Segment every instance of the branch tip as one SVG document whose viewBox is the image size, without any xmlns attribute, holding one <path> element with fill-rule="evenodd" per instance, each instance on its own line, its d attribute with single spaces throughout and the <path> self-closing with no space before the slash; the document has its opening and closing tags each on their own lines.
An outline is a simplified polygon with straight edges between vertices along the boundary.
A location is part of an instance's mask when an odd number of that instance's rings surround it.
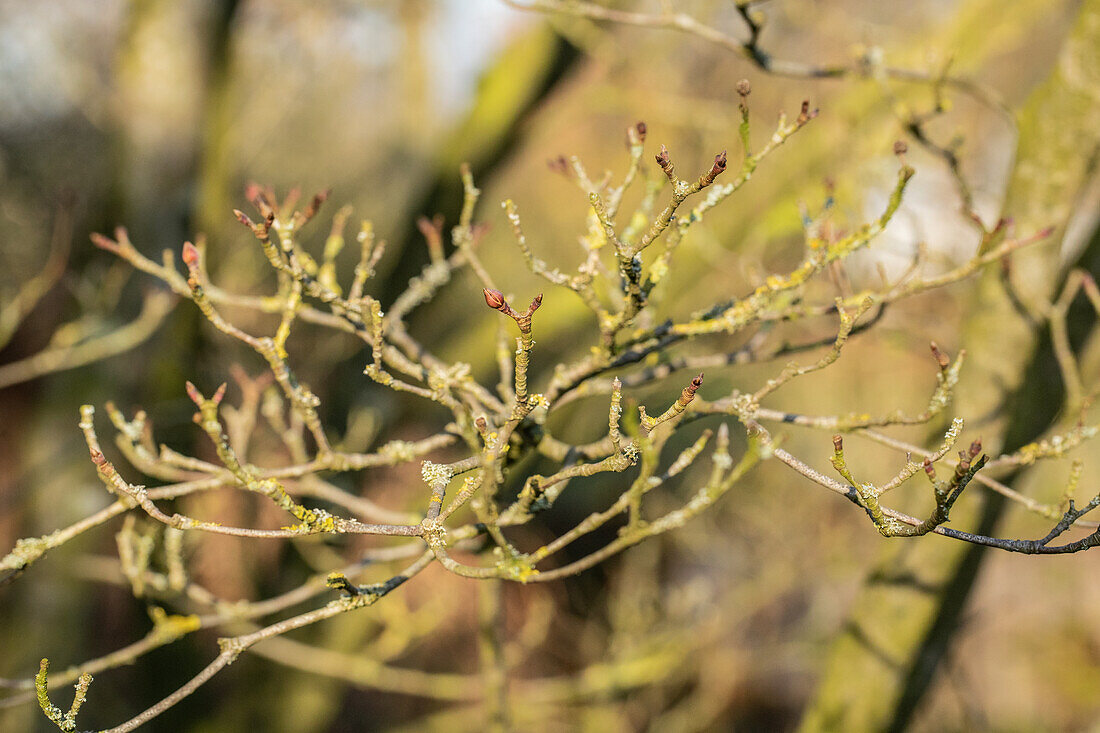
<svg viewBox="0 0 1100 733">
<path fill-rule="evenodd" d="M 198 266 L 200 256 L 199 251 L 192 242 L 187 241 L 183 244 L 182 251 L 182 260 L 188 267 L 190 269 Z"/>
<path fill-rule="evenodd" d="M 571 173 L 571 169 L 568 161 L 564 155 L 559 155 L 555 158 L 547 159 L 547 165 L 550 170 L 564 176 L 569 177 Z"/>
<path fill-rule="evenodd" d="M 727 164 L 727 156 L 726 151 L 723 151 L 716 155 L 711 169 L 705 174 L 701 178 L 699 182 L 699 187 L 704 188 L 710 185 L 721 173 L 725 171 Z"/>
<path fill-rule="evenodd" d="M 662 144 L 659 151 L 655 156 L 655 160 L 665 174 L 671 182 L 675 183 L 674 166 L 670 159 L 669 153 L 666 146 Z"/>
<path fill-rule="evenodd" d="M 360 595 L 359 588 L 352 584 L 344 574 L 337 572 L 333 572 L 328 575 L 326 579 L 326 584 L 329 588 L 340 591 L 346 595 L 352 597 Z"/>
<path fill-rule="evenodd" d="M 90 239 L 95 247 L 117 254 L 120 249 L 119 243 L 100 233 L 94 232 L 90 234 Z"/>
<path fill-rule="evenodd" d="M 201 407 L 201 405 L 205 398 L 193 383 L 189 380 L 185 382 L 185 388 L 189 397 L 196 405 Z"/>
<path fill-rule="evenodd" d="M 950 364 L 950 360 L 947 354 L 941 351 L 937 343 L 933 341 L 934 342 L 930 342 L 930 348 L 934 358 L 935 358 L 941 370 L 946 370 Z"/>
<path fill-rule="evenodd" d="M 690 389 L 693 394 L 701 387 L 704 375 L 701 371 L 697 376 L 692 379 L 688 389 Z"/>
<path fill-rule="evenodd" d="M 808 121 L 817 117 L 819 113 L 819 108 L 810 109 L 810 104 L 809 100 L 804 100 L 802 103 L 800 113 L 797 119 L 797 123 L 800 127 L 808 122 Z"/>
<path fill-rule="evenodd" d="M 238 209 L 233 209 L 233 212 L 239 222 L 252 230 L 255 226 L 250 217 L 248 217 L 245 213 Z"/>
<path fill-rule="evenodd" d="M 308 218 L 314 216 L 331 194 L 332 189 L 328 188 L 321 191 L 314 195 L 306 212 L 305 213 Z"/>
<path fill-rule="evenodd" d="M 534 297 L 527 311 L 527 315 L 530 316 L 541 306 L 544 294 L 540 293 Z"/>
</svg>

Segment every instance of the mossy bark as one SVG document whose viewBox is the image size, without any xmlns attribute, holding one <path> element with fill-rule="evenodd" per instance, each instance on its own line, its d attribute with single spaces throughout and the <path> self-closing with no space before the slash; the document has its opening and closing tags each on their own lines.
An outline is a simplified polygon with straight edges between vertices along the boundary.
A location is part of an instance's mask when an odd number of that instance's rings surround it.
<svg viewBox="0 0 1100 733">
<path fill-rule="evenodd" d="M 903 730 L 909 725 L 953 636 L 987 551 L 983 548 L 930 537 L 889 543 L 857 597 L 847 623 L 830 650 L 817 690 L 800 723 L 802 731 Z M 1051 75 L 1029 98 L 1019 116 L 1017 156 L 1004 211 L 1015 219 L 1018 232 L 1028 232 L 1050 224 L 1057 227 L 1052 243 L 1018 255 L 1015 260 L 1019 283 L 1031 297 L 1053 299 L 1065 274 L 1056 248 L 1081 190 L 1093 173 L 1090 163 L 1100 142 L 1100 100 L 1095 91 L 1100 81 L 1100 0 L 1084 2 Z M 973 421 L 996 414 L 997 438 L 983 427 L 987 450 L 1011 450 L 1033 440 L 1057 418 L 1063 392 L 1047 335 L 1030 328 L 1014 311 L 993 268 L 976 283 L 962 340 L 971 356 L 956 402 L 956 413 Z M 959 506 L 952 518 L 955 525 L 993 534 L 1006 507 L 1002 497 L 987 492 L 979 502 Z M 1078 348 L 1094 325 L 1094 316 L 1081 309 L 1070 316 L 1071 343 Z M 1096 273 L 1100 256 L 1100 237 L 1094 236 L 1073 262 Z M 1021 558 L 1019 562 L 1044 562 L 1043 558 Z"/>
</svg>

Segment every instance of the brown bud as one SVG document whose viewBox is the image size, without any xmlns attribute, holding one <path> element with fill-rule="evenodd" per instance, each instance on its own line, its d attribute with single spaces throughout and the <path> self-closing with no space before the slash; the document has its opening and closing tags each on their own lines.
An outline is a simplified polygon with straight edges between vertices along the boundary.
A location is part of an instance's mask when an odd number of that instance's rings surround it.
<svg viewBox="0 0 1100 733">
<path fill-rule="evenodd" d="M 981 452 L 982 448 L 982 442 L 980 437 L 972 442 L 969 448 L 968 452 L 971 459 L 977 456 Z"/>
<path fill-rule="evenodd" d="M 797 125 L 801 126 L 805 124 L 810 120 L 814 118 L 818 115 L 819 110 L 815 108 L 816 109 L 811 110 L 809 100 L 804 100 L 801 106 L 800 113 L 797 119 Z"/>
<path fill-rule="evenodd" d="M 91 454 L 91 462 L 96 464 L 96 468 L 97 468 L 109 477 L 114 473 L 114 468 L 107 461 L 107 456 L 103 455 L 100 451 L 93 449 L 89 451 Z"/>
<path fill-rule="evenodd" d="M 543 298 L 543 294 L 541 293 L 534 297 L 528 309 L 527 314 L 530 315 L 534 313 L 541 305 Z"/>
<path fill-rule="evenodd" d="M 682 390 L 679 401 L 680 405 L 684 407 L 693 400 L 696 392 L 701 387 L 703 375 L 701 372 L 700 374 L 693 378 L 689 384 Z"/>
<path fill-rule="evenodd" d="M 674 181 L 674 164 L 672 163 L 666 146 L 662 144 L 659 151 L 655 156 L 655 160 L 669 179 Z"/>
<path fill-rule="evenodd" d="M 901 140 L 896 140 L 893 145 L 893 150 L 894 154 L 900 156 L 905 154 L 908 150 L 907 144 Z"/>
<path fill-rule="evenodd" d="M 736 85 L 736 92 L 742 97 L 747 97 L 751 92 L 751 84 L 748 79 L 740 79 Z"/>
<path fill-rule="evenodd" d="M 548 167 L 553 171 L 561 174 L 567 176 L 570 174 L 570 166 L 565 156 L 560 155 L 555 158 L 549 159 L 547 162 Z"/>
<path fill-rule="evenodd" d="M 945 353 L 940 350 L 936 342 L 930 342 L 930 349 L 941 370 L 946 370 L 950 364 L 950 359 Z"/>
<path fill-rule="evenodd" d="M 477 429 L 481 432 L 485 432 L 488 426 L 487 419 L 483 416 L 478 416 L 475 420 L 475 425 Z"/>
<path fill-rule="evenodd" d="M 727 163 L 726 151 L 722 151 L 720 154 L 716 155 L 711 169 L 703 176 L 699 182 L 702 187 L 709 186 L 715 179 L 719 175 L 726 169 Z"/>
<path fill-rule="evenodd" d="M 497 290 L 488 288 L 484 288 L 483 293 L 486 303 L 490 308 L 503 311 L 507 306 L 506 300 L 501 292 Z"/>
<path fill-rule="evenodd" d="M 647 127 L 645 122 L 639 121 L 635 126 L 636 133 L 640 141 L 644 142 L 647 132 Z"/>
<path fill-rule="evenodd" d="M 925 458 L 922 463 L 923 468 L 925 472 L 929 478 L 935 478 L 935 471 L 933 463 L 930 458 Z"/>
<path fill-rule="evenodd" d="M 833 439 L 834 451 L 838 453 L 843 452 L 843 437 L 839 434 L 834 434 Z"/>
<path fill-rule="evenodd" d="M 314 195 L 308 207 L 304 213 L 307 219 L 309 219 L 316 215 L 320 208 L 327 199 L 331 193 L 331 189 L 326 189 Z"/>
</svg>

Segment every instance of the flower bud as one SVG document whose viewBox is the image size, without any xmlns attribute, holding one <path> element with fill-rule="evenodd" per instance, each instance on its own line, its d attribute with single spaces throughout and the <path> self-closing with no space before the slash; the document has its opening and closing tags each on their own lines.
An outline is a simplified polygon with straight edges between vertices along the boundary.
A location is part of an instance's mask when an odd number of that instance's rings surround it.
<svg viewBox="0 0 1100 733">
<path fill-rule="evenodd" d="M 484 288 L 483 293 L 486 303 L 491 309 L 501 310 L 506 306 L 506 302 L 502 293 L 496 289 Z"/>
<path fill-rule="evenodd" d="M 183 261 L 189 268 L 196 267 L 199 261 L 199 250 L 189 241 L 184 243 L 182 250 L 182 257 Z"/>
</svg>

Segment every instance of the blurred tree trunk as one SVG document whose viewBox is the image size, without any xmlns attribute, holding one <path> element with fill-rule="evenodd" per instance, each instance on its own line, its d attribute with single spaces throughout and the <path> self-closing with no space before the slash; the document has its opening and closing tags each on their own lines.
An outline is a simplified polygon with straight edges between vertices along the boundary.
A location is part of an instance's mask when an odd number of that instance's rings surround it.
<svg viewBox="0 0 1100 733">
<path fill-rule="evenodd" d="M 903 730 L 909 725 L 956 631 L 988 550 L 936 537 L 916 541 L 891 541 L 858 596 L 843 634 L 834 643 L 815 694 L 804 715 L 801 730 Z M 1090 0 L 1083 5 L 1050 78 L 1032 94 L 1021 113 L 1017 157 L 1004 209 L 1023 234 L 1053 223 L 1056 242 L 1063 233 L 1078 197 L 1093 173 L 1090 163 L 1100 142 L 1100 101 L 1095 92 L 1100 73 L 1100 0 Z M 997 414 L 1001 446 L 987 432 L 986 451 L 1012 451 L 1035 439 L 1056 420 L 1065 396 L 1046 330 L 1033 330 L 1014 311 L 995 270 L 991 268 L 979 279 L 970 303 L 962 343 L 973 356 L 956 400 L 956 413 L 972 420 Z M 1018 283 L 1033 297 L 1052 300 L 1065 276 L 1050 245 L 1019 253 L 1015 259 Z M 992 535 L 1007 506 L 1002 496 L 985 491 L 979 507 L 958 507 L 956 524 Z M 1070 339 L 1078 349 L 1096 319 L 1085 309 L 1071 312 Z M 1100 275 L 1100 237 L 1094 235 L 1075 263 Z"/>
<path fill-rule="evenodd" d="M 200 3 L 159 0 L 133 0 L 126 7 L 114 63 L 110 104 L 110 130 L 112 153 L 111 204 L 104 213 L 106 232 L 121 222 L 127 225 L 137 246 L 156 252 L 167 246 L 176 246 L 186 234 L 193 180 L 199 156 L 204 108 L 204 71 L 213 36 L 207 16 L 212 13 Z"/>
<path fill-rule="evenodd" d="M 239 0 L 221 0 L 212 4 L 206 13 L 209 37 L 206 61 L 206 83 L 204 89 L 201 150 L 198 166 L 197 179 L 199 190 L 195 221 L 198 230 L 211 236 L 226 229 L 232 200 L 229 191 L 231 154 L 228 148 L 230 130 L 232 125 L 230 99 L 232 76 L 232 27 L 241 4 Z"/>
<path fill-rule="evenodd" d="M 417 274 L 429 259 L 416 223 L 418 217 L 444 214 L 450 227 L 455 223 L 461 210 L 464 195 L 458 168 L 463 163 L 469 163 L 476 184 L 484 189 L 509 156 L 523 140 L 523 127 L 581 58 L 580 51 L 545 24 L 540 24 L 509 44 L 483 75 L 471 110 L 449 135 L 444 136 L 437 148 L 437 159 L 417 201 L 410 208 L 398 241 L 401 258 L 388 283 L 391 296 L 402 292 L 409 278 Z"/>
</svg>

